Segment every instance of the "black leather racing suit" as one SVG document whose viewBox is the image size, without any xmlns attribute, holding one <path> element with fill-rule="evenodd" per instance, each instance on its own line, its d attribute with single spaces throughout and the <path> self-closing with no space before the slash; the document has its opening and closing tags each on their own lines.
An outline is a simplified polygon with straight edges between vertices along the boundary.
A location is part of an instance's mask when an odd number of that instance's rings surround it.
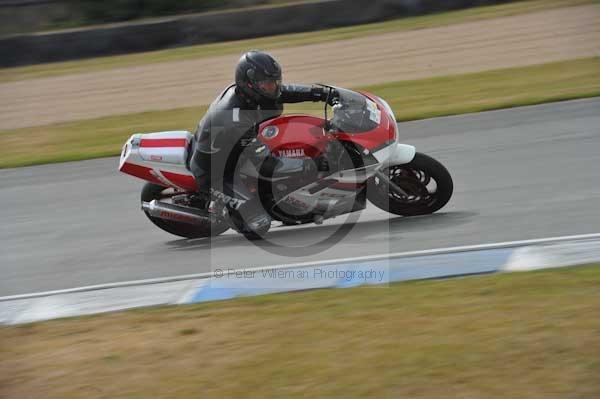
<svg viewBox="0 0 600 399">
<path fill-rule="evenodd" d="M 231 85 L 222 92 L 210 106 L 205 115 L 199 123 L 195 135 L 193 154 L 190 161 L 190 168 L 196 179 L 199 192 L 208 194 L 212 189 L 231 197 L 244 199 L 251 203 L 253 199 L 250 193 L 237 191 L 241 188 L 233 186 L 233 174 L 239 158 L 243 151 L 249 146 L 257 145 L 256 137 L 258 124 L 266 120 L 281 115 L 283 108 L 283 103 L 294 103 L 310 101 L 326 101 L 326 93 L 320 86 L 288 85 L 282 85 L 282 94 L 278 100 L 270 100 L 256 101 L 243 94 L 235 85 Z M 229 208 L 236 208 L 242 204 L 234 201 L 225 201 Z M 261 146 L 257 146 L 257 152 Z"/>
</svg>

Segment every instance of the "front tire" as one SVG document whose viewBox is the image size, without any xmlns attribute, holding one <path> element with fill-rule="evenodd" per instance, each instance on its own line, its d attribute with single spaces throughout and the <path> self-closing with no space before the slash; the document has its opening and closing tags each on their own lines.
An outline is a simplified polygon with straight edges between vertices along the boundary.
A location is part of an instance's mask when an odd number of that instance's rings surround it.
<svg viewBox="0 0 600 399">
<path fill-rule="evenodd" d="M 158 218 L 151 216 L 148 212 L 143 211 L 153 224 L 165 231 L 174 235 L 186 238 L 200 238 L 216 236 L 228 230 L 229 226 L 225 223 L 212 223 L 207 219 L 206 225 L 195 225 Z M 165 193 L 169 188 L 151 183 L 146 183 L 143 188 L 141 194 L 141 202 L 149 202 L 155 199 L 159 201 L 165 198 Z"/>
<path fill-rule="evenodd" d="M 383 170 L 391 181 L 404 190 L 407 195 L 402 195 L 393 191 L 387 184 L 376 177 L 370 179 L 367 194 L 369 201 L 379 208 L 394 214 L 404 216 L 412 216 L 430 214 L 442 208 L 451 198 L 453 191 L 453 182 L 450 174 L 442 164 L 433 158 L 421 153 L 416 153 L 412 161 L 407 164 L 392 166 Z"/>
</svg>

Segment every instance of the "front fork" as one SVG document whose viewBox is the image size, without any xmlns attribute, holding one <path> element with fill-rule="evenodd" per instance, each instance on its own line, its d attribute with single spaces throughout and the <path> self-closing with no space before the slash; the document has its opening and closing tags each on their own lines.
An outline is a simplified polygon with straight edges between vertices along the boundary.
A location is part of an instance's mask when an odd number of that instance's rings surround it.
<svg viewBox="0 0 600 399">
<path fill-rule="evenodd" d="M 404 196 L 407 197 L 408 193 L 399 186 L 392 181 L 391 180 L 387 174 L 383 172 L 382 172 L 380 168 L 375 174 L 375 177 L 379 178 L 384 184 L 386 184 L 390 191 L 400 196 Z"/>
</svg>

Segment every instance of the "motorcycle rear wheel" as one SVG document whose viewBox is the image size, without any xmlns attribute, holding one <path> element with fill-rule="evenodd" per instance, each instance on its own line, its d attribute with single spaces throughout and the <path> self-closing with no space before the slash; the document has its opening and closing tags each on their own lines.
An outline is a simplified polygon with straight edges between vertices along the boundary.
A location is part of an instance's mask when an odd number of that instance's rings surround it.
<svg viewBox="0 0 600 399">
<path fill-rule="evenodd" d="M 442 208 L 451 198 L 453 191 L 453 182 L 450 174 L 442 164 L 433 158 L 421 153 L 416 153 L 412 161 L 408 164 L 392 166 L 381 171 L 387 174 L 388 178 L 406 192 L 406 196 L 395 192 L 376 177 L 370 179 L 367 194 L 369 201 L 382 210 L 401 216 L 412 216 L 430 214 Z"/>
<path fill-rule="evenodd" d="M 206 225 L 195 225 L 158 218 L 151 216 L 148 212 L 144 211 L 146 215 L 156 226 L 169 233 L 178 236 L 186 238 L 200 238 L 216 236 L 226 231 L 230 228 L 227 223 L 212 223 L 207 219 Z M 151 183 L 146 183 L 143 188 L 141 194 L 141 202 L 148 202 L 155 200 L 160 201 L 165 198 L 164 194 L 169 188 Z"/>
</svg>

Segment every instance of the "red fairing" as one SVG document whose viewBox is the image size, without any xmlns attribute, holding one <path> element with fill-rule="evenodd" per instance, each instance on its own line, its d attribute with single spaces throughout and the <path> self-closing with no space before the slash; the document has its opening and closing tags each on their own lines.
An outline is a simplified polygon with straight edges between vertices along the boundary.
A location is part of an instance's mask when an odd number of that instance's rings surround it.
<svg viewBox="0 0 600 399">
<path fill-rule="evenodd" d="M 142 139 L 140 142 L 140 147 L 152 148 L 171 147 L 184 147 L 188 144 L 186 139 Z"/>
<path fill-rule="evenodd" d="M 170 172 L 162 171 L 163 176 L 173 183 L 179 187 L 183 188 L 190 191 L 197 191 L 197 185 L 195 180 L 193 176 L 189 175 L 183 175 L 175 173 Z"/>
<path fill-rule="evenodd" d="M 372 150 L 378 149 L 387 142 L 396 139 L 396 122 L 388 113 L 378 97 L 366 92 L 360 92 L 376 103 L 381 113 L 381 122 L 377 128 L 371 131 L 353 134 L 345 133 L 323 134 L 324 119 L 311 116 L 299 115 L 292 115 L 282 116 L 262 123 L 259 127 L 259 139 L 269 146 L 270 150 L 277 156 L 287 156 L 298 157 L 305 156 L 314 158 L 324 151 L 329 141 L 334 139 L 354 142 L 365 148 Z"/>
<path fill-rule="evenodd" d="M 165 186 L 165 184 L 159 180 L 151 173 L 152 169 L 147 167 L 142 166 L 130 163 L 124 163 L 119 170 L 123 173 L 125 173 L 159 185 Z"/>
<path fill-rule="evenodd" d="M 374 150 L 377 149 L 387 142 L 396 139 L 396 122 L 388 113 L 378 97 L 368 92 L 359 92 L 377 104 L 378 108 L 381 112 L 381 121 L 378 127 L 371 131 L 357 134 L 339 133 L 333 134 L 337 139 L 342 140 L 350 141 L 370 150 Z"/>
<path fill-rule="evenodd" d="M 164 179 L 159 178 L 153 168 L 147 167 L 126 162 L 121 166 L 120 171 L 127 174 L 131 175 L 161 186 L 170 187 L 176 186 L 187 191 L 197 191 L 197 186 L 195 180 L 192 175 L 187 175 L 164 171 L 159 170 Z"/>
<path fill-rule="evenodd" d="M 286 115 L 262 123 L 259 127 L 259 139 L 268 146 L 275 155 L 279 155 L 279 151 L 288 150 L 287 154 L 292 154 L 292 156 L 302 157 L 302 155 L 309 157 L 317 157 L 326 147 L 328 139 L 323 133 L 324 120 L 316 117 L 303 115 Z"/>
</svg>

